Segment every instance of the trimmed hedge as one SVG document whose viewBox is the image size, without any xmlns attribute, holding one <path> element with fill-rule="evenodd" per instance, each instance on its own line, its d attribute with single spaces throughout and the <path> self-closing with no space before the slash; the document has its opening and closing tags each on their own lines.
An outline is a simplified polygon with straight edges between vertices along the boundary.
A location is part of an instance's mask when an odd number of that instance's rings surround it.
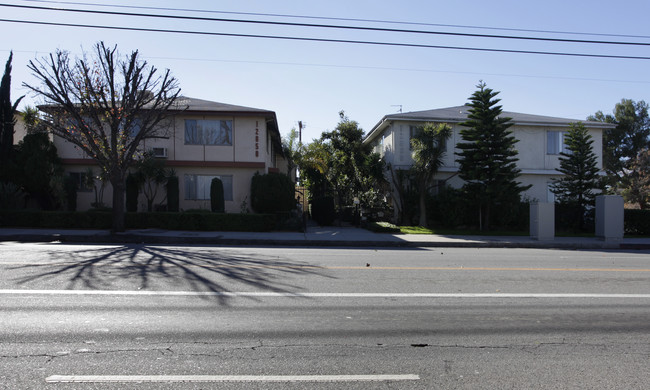
<svg viewBox="0 0 650 390">
<path fill-rule="evenodd" d="M 241 231 L 262 232 L 274 230 L 278 222 L 274 215 L 266 214 L 224 214 L 197 212 L 174 213 L 170 212 L 132 213 L 128 212 L 126 216 L 125 225 L 127 229 L 136 229 L 153 228 L 175 230 L 220 231 Z M 74 212 L 60 211 L 0 211 L 0 226 L 5 227 L 35 228 L 108 229 L 112 228 L 112 213 L 100 211 Z"/>
<path fill-rule="evenodd" d="M 225 203 L 223 182 L 218 178 L 213 178 L 211 182 L 210 190 L 210 194 L 211 208 L 212 212 L 223 213 L 225 210 Z"/>
<path fill-rule="evenodd" d="M 262 175 L 256 173 L 251 180 L 251 206 L 257 213 L 286 213 L 296 208 L 295 189 L 295 184 L 287 175 L 279 173 L 270 173 Z"/>
<path fill-rule="evenodd" d="M 650 235 L 650 210 L 628 209 L 624 209 L 624 228 L 625 234 L 640 235 Z"/>
</svg>

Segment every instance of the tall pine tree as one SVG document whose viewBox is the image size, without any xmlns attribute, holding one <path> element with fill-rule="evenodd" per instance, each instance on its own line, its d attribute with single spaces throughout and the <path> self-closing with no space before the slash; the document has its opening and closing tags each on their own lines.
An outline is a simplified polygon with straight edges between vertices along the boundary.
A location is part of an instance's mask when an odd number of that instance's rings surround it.
<svg viewBox="0 0 650 390">
<path fill-rule="evenodd" d="M 597 165 L 597 158 L 592 148 L 593 140 L 582 122 L 570 124 L 570 129 L 565 135 L 564 140 L 568 153 L 562 152 L 560 159 L 560 166 L 557 170 L 565 176 L 554 180 L 551 186 L 551 190 L 556 196 L 560 203 L 572 204 L 581 208 L 579 224 L 580 228 L 584 228 L 584 214 L 588 206 L 594 206 L 597 191 L 602 189 L 602 182 Z"/>
<path fill-rule="evenodd" d="M 12 163 L 13 157 L 14 126 L 15 122 L 14 115 L 20 102 L 23 97 L 19 98 L 12 104 L 10 94 L 11 90 L 11 79 L 12 61 L 13 53 L 10 52 L 0 84 L 0 181 L 9 179 L 9 165 Z"/>
<path fill-rule="evenodd" d="M 487 88 L 485 83 L 480 82 L 477 89 L 470 98 L 468 119 L 460 125 L 465 126 L 460 131 L 463 141 L 457 144 L 458 150 L 459 176 L 464 180 L 463 191 L 466 197 L 466 201 L 478 206 L 479 224 L 482 230 L 490 228 L 492 214 L 505 207 L 509 207 L 520 201 L 520 193 L 526 190 L 531 186 L 523 186 L 515 180 L 521 174 L 516 164 L 518 151 L 514 148 L 517 141 L 508 127 L 512 126 L 510 117 L 501 117 L 502 107 L 496 104 L 501 100 L 494 98 L 500 93 Z"/>
</svg>

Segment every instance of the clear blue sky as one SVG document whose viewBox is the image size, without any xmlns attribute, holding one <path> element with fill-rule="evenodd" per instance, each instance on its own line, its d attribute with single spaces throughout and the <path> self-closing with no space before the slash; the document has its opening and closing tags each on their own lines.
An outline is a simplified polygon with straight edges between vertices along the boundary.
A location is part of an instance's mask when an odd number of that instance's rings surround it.
<svg viewBox="0 0 650 390">
<path fill-rule="evenodd" d="M 583 119 L 599 110 L 610 113 L 619 99 L 650 100 L 649 60 L 591 58 L 333 43 L 93 29 L 75 27 L 39 26 L 0 21 L 0 59 L 4 65 L 10 49 L 14 51 L 12 94 L 13 99 L 27 92 L 20 84 L 35 82 L 26 67 L 29 60 L 43 56 L 59 48 L 77 54 L 101 40 L 125 53 L 138 49 L 143 57 L 158 68 L 169 68 L 179 80 L 183 95 L 210 100 L 276 111 L 283 136 L 301 120 L 307 125 L 302 140 L 308 141 L 337 126 L 339 110 L 343 110 L 367 132 L 385 115 L 398 112 L 400 104 L 404 112 L 463 105 L 481 79 L 500 93 L 504 110 L 577 119 Z M 266 20 L 471 33 L 650 43 L 649 27 L 650 1 L 550 0 L 537 2 L 516 0 L 417 1 L 351 0 L 319 2 L 299 0 L 176 1 L 118 0 L 71 0 L 67 3 L 55 1 L 6 1 L 1 3 L 5 4 L 258 20 Z M 356 31 L 204 21 L 164 20 L 139 17 L 79 14 L 0 7 L 0 19 L 6 19 L 247 34 L 276 35 L 518 50 L 581 53 L 650 57 L 650 46 L 624 46 L 580 43 L 541 42 L 370 31 Z M 490 29 L 413 25 L 280 17 L 103 7 L 78 3 L 177 8 L 202 10 L 362 19 L 498 28 Z M 498 29 L 520 29 L 622 35 L 638 37 L 541 33 Z M 33 105 L 40 102 L 28 97 L 25 102 Z"/>
</svg>

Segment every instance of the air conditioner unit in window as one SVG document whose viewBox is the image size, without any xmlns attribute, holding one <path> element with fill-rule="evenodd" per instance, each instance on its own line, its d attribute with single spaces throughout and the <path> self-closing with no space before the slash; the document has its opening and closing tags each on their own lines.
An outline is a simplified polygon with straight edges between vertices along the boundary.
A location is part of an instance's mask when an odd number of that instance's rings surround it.
<svg viewBox="0 0 650 390">
<path fill-rule="evenodd" d="M 153 153 L 156 158 L 167 158 L 168 156 L 168 152 L 167 148 L 152 148 Z"/>
</svg>

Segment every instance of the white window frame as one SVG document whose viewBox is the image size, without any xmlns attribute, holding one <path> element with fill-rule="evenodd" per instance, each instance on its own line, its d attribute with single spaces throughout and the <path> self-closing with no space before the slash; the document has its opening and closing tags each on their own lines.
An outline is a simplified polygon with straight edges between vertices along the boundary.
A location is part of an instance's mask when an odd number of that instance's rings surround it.
<svg viewBox="0 0 650 390">
<path fill-rule="evenodd" d="M 565 138 L 567 133 L 566 131 L 553 131 L 549 130 L 547 133 L 547 155 L 559 155 L 562 153 L 570 153 L 565 142 Z"/>
</svg>

